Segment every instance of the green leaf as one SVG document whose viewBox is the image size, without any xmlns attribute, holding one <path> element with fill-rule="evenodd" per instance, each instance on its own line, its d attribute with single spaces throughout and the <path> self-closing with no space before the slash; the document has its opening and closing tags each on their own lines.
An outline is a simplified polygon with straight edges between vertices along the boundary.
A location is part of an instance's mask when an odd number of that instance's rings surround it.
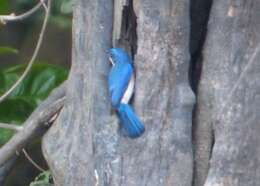
<svg viewBox="0 0 260 186">
<path fill-rule="evenodd" d="M 45 171 L 43 172 L 36 177 L 34 181 L 30 183 L 30 186 L 50 186 L 54 185 L 50 183 L 51 178 L 52 179 L 50 171 Z"/>
<path fill-rule="evenodd" d="M 26 120 L 26 119 L 38 105 L 41 102 L 47 97 L 53 88 L 54 88 L 64 81 L 67 77 L 67 70 L 60 66 L 41 63 L 37 63 L 33 65 L 31 70 L 27 76 L 11 94 L 7 99 L 0 103 L 0 122 L 9 123 L 20 124 Z M 13 67 L 5 69 L 0 72 L 0 94 L 2 94 L 12 86 L 22 74 L 26 67 L 26 65 L 18 65 Z M 0 146 L 4 143 L 11 137 L 12 133 L 11 131 L 7 131 L 7 129 L 0 129 Z"/>
<path fill-rule="evenodd" d="M 3 101 L 0 105 L 0 121 L 4 123 L 11 123 L 19 125 L 20 124 L 25 120 L 34 109 L 35 107 L 35 105 L 26 100 L 21 99 L 17 98 L 18 99 L 8 99 Z M 0 146 L 1 146 L 7 141 L 10 139 L 14 132 L 10 130 L 6 129 L 0 129 Z"/>
<path fill-rule="evenodd" d="M 30 114 L 34 109 L 37 106 L 29 100 L 21 98 L 22 97 L 18 97 L 16 98 L 10 98 L 3 101 L 0 105 L 0 121 L 4 123 L 12 123 L 19 124 L 23 122 Z"/>
<path fill-rule="evenodd" d="M 9 0 L 0 0 L 0 13 L 1 15 L 6 14 L 8 13 L 9 7 L 9 2 L 8 4 Z"/>
<path fill-rule="evenodd" d="M 39 101 L 41 101 L 46 98 L 52 89 L 54 88 L 66 79 L 67 75 L 67 71 L 63 68 L 59 66 L 47 64 L 40 63 L 36 63 L 32 68 L 30 72 L 23 81 L 14 91 L 11 95 L 10 98 L 14 98 L 21 97 L 28 100 L 32 101 L 36 101 L 35 104 Z M 26 67 L 26 65 L 17 65 L 17 66 L 3 70 L 2 72 L 4 77 L 4 82 L 5 86 L 1 87 L 0 88 L 0 92 L 5 91 L 11 87 L 14 83 L 21 75 L 24 71 Z"/>
<path fill-rule="evenodd" d="M 18 50 L 14 48 L 4 46 L 0 46 L 0 55 L 7 54 L 17 54 L 18 52 Z"/>
<path fill-rule="evenodd" d="M 50 22 L 53 24 L 54 24 L 63 29 L 66 29 L 71 28 L 71 18 L 69 17 L 58 15 L 54 16 L 51 16 Z"/>
<path fill-rule="evenodd" d="M 72 13 L 73 6 L 74 4 L 73 0 L 63 0 L 61 4 L 61 9 L 60 7 L 61 13 L 65 14 L 69 14 Z"/>
</svg>

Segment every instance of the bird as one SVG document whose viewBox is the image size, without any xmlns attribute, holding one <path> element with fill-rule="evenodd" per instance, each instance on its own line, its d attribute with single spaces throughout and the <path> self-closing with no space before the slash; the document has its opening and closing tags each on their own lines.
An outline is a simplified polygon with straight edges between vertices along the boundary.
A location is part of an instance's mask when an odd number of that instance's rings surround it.
<svg viewBox="0 0 260 186">
<path fill-rule="evenodd" d="M 129 102 L 133 94 L 134 90 L 135 77 L 134 72 L 133 62 L 131 58 L 126 51 L 121 48 L 111 48 L 109 52 L 109 60 L 112 64 L 112 67 L 109 73 L 108 78 L 108 86 L 111 103 L 112 107 L 115 109 L 120 120 L 120 123 L 123 128 L 123 131 L 131 138 L 136 138 L 140 136 L 144 133 L 145 129 L 143 124 L 135 113 Z"/>
</svg>

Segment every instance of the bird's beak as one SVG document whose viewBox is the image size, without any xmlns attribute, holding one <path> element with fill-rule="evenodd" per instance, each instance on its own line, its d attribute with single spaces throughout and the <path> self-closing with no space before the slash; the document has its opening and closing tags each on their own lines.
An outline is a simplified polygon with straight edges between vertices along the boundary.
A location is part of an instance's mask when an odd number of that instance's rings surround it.
<svg viewBox="0 0 260 186">
<path fill-rule="evenodd" d="M 110 57 L 109 56 L 109 60 L 114 67 L 115 64 L 112 58 Z"/>
</svg>

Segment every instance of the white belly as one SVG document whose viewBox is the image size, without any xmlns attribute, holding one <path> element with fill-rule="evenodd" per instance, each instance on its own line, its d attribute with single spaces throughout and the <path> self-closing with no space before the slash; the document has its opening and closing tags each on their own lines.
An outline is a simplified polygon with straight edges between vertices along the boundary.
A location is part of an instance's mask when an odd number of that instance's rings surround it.
<svg viewBox="0 0 260 186">
<path fill-rule="evenodd" d="M 133 73 L 130 80 L 128 84 L 128 86 L 121 100 L 121 103 L 128 104 L 133 94 L 134 90 L 134 85 L 135 81 L 134 77 L 134 73 Z"/>
</svg>

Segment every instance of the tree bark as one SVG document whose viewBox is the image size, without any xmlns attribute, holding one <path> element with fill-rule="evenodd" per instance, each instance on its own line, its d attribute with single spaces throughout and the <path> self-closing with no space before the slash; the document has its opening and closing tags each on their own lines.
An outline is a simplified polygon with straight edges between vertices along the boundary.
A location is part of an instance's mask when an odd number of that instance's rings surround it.
<svg viewBox="0 0 260 186">
<path fill-rule="evenodd" d="M 53 173 L 54 179 L 57 185 L 67 186 L 76 185 L 94 185 L 98 182 L 102 184 L 109 179 L 110 173 L 109 163 L 113 160 L 115 156 L 118 137 L 116 133 L 116 123 L 111 122 L 110 111 L 106 82 L 107 74 L 109 66 L 107 50 L 111 47 L 112 27 L 112 1 L 102 0 L 93 1 L 91 0 L 78 0 L 74 8 L 73 21 L 73 34 L 72 65 L 68 81 L 67 92 L 67 102 L 56 122 L 43 139 L 43 152 Z"/>
<path fill-rule="evenodd" d="M 115 113 L 111 111 L 107 88 L 107 76 L 109 68 L 108 58 L 106 51 L 111 47 L 112 27 L 112 1 L 102 0 L 95 1 L 85 0 L 78 0 L 74 9 L 73 28 L 73 52 L 72 66 L 68 82 L 66 104 L 56 122 L 44 137 L 43 142 L 43 151 L 50 167 L 57 185 L 146 185 L 173 185 L 190 186 L 192 181 L 192 163 L 191 120 L 194 97 L 188 83 L 189 49 L 189 0 L 168 1 L 162 2 L 154 0 L 134 1 L 134 9 L 137 15 L 137 31 L 138 37 L 137 44 L 138 48 L 135 57 L 136 79 L 135 97 L 133 103 L 136 111 L 146 126 L 146 133 L 141 137 L 135 140 L 124 137 L 118 130 L 118 122 Z"/>
<path fill-rule="evenodd" d="M 198 41 L 193 42 L 194 32 L 190 41 L 190 30 L 194 31 L 190 24 L 190 0 L 167 0 L 163 1 L 151 0 L 137 0 L 124 3 L 115 0 L 115 7 L 112 0 L 78 0 L 74 8 L 73 25 L 73 33 L 72 66 L 67 86 L 66 103 L 57 120 L 43 139 L 43 151 L 54 177 L 56 185 L 68 186 L 75 185 L 124 185 L 128 186 L 143 185 L 213 186 L 260 185 L 260 149 L 259 142 L 260 124 L 259 126 L 260 85 L 258 80 L 260 76 L 260 64 L 256 62 L 260 57 L 259 33 L 260 27 L 259 16 L 260 2 L 251 0 L 246 1 L 238 0 L 227 1 L 223 0 L 213 0 L 207 32 L 199 30 Z M 133 57 L 136 74 L 136 83 L 134 99 L 132 101 L 136 112 L 147 128 L 144 135 L 137 139 L 128 139 L 118 129 L 118 121 L 115 114 L 111 109 L 107 88 L 107 78 L 109 67 L 107 51 L 112 47 L 112 39 L 114 47 L 118 45 L 127 49 Z M 195 100 L 189 84 L 188 73 L 190 61 L 195 61 L 194 55 L 200 56 L 202 48 L 202 72 L 199 84 L 194 124 L 192 129 L 192 111 Z M 193 24 L 205 24 L 208 16 L 210 4 L 204 0 L 198 0 L 191 5 L 201 4 L 207 8 L 201 21 L 192 15 Z M 195 91 L 198 80 L 190 79 Z M 191 77 L 198 72 L 194 66 Z M 194 58 L 190 60 L 190 52 Z M 204 25 L 198 28 L 206 29 Z M 206 41 L 203 47 L 205 37 Z"/>
<path fill-rule="evenodd" d="M 207 37 L 203 52 L 203 67 L 198 96 L 198 108 L 196 124 L 198 130 L 196 131 L 195 150 L 197 170 L 197 186 L 203 185 L 206 178 L 205 186 L 232 186 L 241 185 L 253 186 L 260 185 L 260 148 L 259 144 L 260 122 L 259 109 L 260 101 L 259 97 L 260 87 L 259 80 L 260 74 L 259 53 L 260 47 L 259 43 L 260 39 L 259 32 L 260 27 L 259 16 L 260 1 L 255 1 L 251 0 L 247 1 L 237 0 L 232 1 L 218 0 L 214 0 L 209 21 Z"/>
<path fill-rule="evenodd" d="M 139 147 L 125 145 L 125 165 L 124 169 L 129 177 L 129 181 L 123 182 L 123 185 L 178 185 L 187 186 L 191 185 L 192 177 L 193 157 L 192 159 L 191 122 L 192 110 L 194 102 L 194 96 L 190 88 L 188 78 L 189 58 L 189 29 L 190 25 L 189 18 L 189 0 L 169 1 L 143 0 L 145 1 L 134 1 L 134 9 L 137 15 L 137 28 L 138 44 L 137 53 L 135 58 L 136 74 L 136 88 L 134 104 L 137 112 L 145 123 L 147 129 L 145 135 L 140 140 L 139 146 L 140 152 L 132 150 Z M 131 177 L 136 178 L 131 181 Z M 144 174 L 143 178 L 139 177 Z M 138 160 L 134 160 L 137 156 Z M 132 142 L 136 145 L 138 143 Z"/>
</svg>

